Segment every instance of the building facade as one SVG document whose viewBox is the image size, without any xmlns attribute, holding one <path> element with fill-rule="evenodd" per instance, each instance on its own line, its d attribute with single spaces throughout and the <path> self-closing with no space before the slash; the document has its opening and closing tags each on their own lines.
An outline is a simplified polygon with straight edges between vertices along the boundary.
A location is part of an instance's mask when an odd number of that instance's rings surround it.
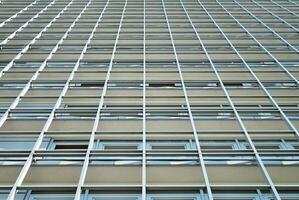
<svg viewBox="0 0 299 200">
<path fill-rule="evenodd" d="M 299 91 L 298 87 L 299 69 L 299 1 L 293 0 L 91 0 L 1 0 L 0 11 L 0 199 L 17 200 L 198 200 L 299 200 Z"/>
</svg>

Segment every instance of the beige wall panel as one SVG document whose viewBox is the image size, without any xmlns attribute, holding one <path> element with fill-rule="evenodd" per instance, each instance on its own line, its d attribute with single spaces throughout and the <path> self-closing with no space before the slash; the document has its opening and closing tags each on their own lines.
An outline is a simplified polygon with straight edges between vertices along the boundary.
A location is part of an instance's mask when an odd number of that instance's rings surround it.
<svg viewBox="0 0 299 200">
<path fill-rule="evenodd" d="M 166 106 L 167 105 L 181 105 L 186 103 L 185 99 L 182 95 L 182 97 L 171 97 L 171 99 L 173 100 L 169 101 L 169 97 L 165 97 L 159 98 L 161 97 L 156 98 L 152 97 L 147 97 L 146 100 L 146 105 L 158 105 L 156 106 L 162 105 Z"/>
<path fill-rule="evenodd" d="M 41 166 L 31 166 L 24 180 L 23 184 L 26 185 L 45 185 L 66 184 L 77 184 L 79 180 L 80 173 L 82 166 L 54 166 L 56 165 L 50 166 L 43 166 L 39 165 Z"/>
<path fill-rule="evenodd" d="M 142 120 L 100 120 L 99 123 L 97 131 L 102 132 L 141 132 L 142 130 Z"/>
<path fill-rule="evenodd" d="M 29 89 L 25 96 L 27 97 L 31 97 L 35 96 L 39 97 L 44 96 L 60 96 L 58 95 L 62 92 L 61 91 L 60 89 Z"/>
<path fill-rule="evenodd" d="M 268 89 L 268 91 L 269 91 L 271 95 L 276 96 L 292 96 L 294 95 L 299 96 L 299 89 L 295 88 L 276 88 L 274 89 Z"/>
<path fill-rule="evenodd" d="M 280 131 L 289 130 L 287 123 L 282 120 L 243 120 L 244 123 L 247 130 L 252 131 L 259 131 L 274 130 L 272 131 L 278 130 Z"/>
<path fill-rule="evenodd" d="M 14 88 L 12 89 L 1 89 L 0 92 L 1 96 L 15 96 L 19 94 L 21 90 L 21 89 Z"/>
<path fill-rule="evenodd" d="M 141 184 L 141 166 L 98 166 L 94 165 L 96 166 L 89 166 L 87 172 L 85 180 L 85 184 L 108 185 L 123 185 L 130 185 L 130 184 L 134 185 Z"/>
<path fill-rule="evenodd" d="M 201 167 L 197 166 L 147 166 L 147 183 L 153 185 L 168 185 L 166 184 L 175 185 L 193 185 L 204 184 L 204 181 L 201 169 Z"/>
<path fill-rule="evenodd" d="M 22 168 L 22 166 L 0 166 L 0 186 L 3 185 L 13 185 L 16 180 Z"/>
<path fill-rule="evenodd" d="M 131 72 L 132 73 L 120 72 L 112 72 L 110 76 L 110 80 L 113 81 L 117 80 L 117 81 L 121 80 L 122 81 L 126 81 L 143 80 L 143 75 L 141 71 L 141 73 L 137 73 Z"/>
<path fill-rule="evenodd" d="M 268 97 L 262 97 L 264 96 L 258 97 L 245 96 L 241 97 L 231 97 L 232 100 L 235 105 L 251 105 L 264 104 L 271 105 L 271 102 Z"/>
<path fill-rule="evenodd" d="M 271 177 L 274 184 L 285 185 L 298 185 L 299 183 L 299 170 L 298 166 L 268 166 L 266 167 L 268 172 Z"/>
<path fill-rule="evenodd" d="M 213 105 L 228 104 L 228 101 L 226 97 L 219 97 L 213 96 L 215 97 L 189 97 L 189 102 L 192 106 L 199 105 Z"/>
<path fill-rule="evenodd" d="M 290 79 L 287 74 L 282 72 L 278 73 L 272 72 L 257 72 L 255 73 L 260 80 L 270 80 L 277 81 L 286 80 L 290 80 Z"/>
<path fill-rule="evenodd" d="M 61 120 L 56 119 L 58 120 L 53 120 L 53 121 L 50 126 L 49 131 L 76 131 L 83 131 L 88 132 L 86 131 L 91 131 L 93 124 L 94 120 L 65 120 L 59 119 Z"/>
<path fill-rule="evenodd" d="M 215 130 L 222 131 L 230 131 L 228 130 L 236 131 L 241 130 L 237 121 L 238 120 L 195 120 L 195 124 L 196 128 L 199 132 L 202 131 L 217 131 Z"/>
<path fill-rule="evenodd" d="M 11 73 L 7 72 L 8 73 L 4 73 L 0 80 L 12 81 L 19 80 L 27 80 L 29 81 L 33 75 L 33 72 L 24 73 L 24 72 L 15 73 Z"/>
<path fill-rule="evenodd" d="M 146 95 L 149 96 L 181 96 L 183 95 L 183 91 L 179 89 L 147 89 L 146 91 Z"/>
<path fill-rule="evenodd" d="M 90 105 L 94 106 L 99 104 L 100 100 L 100 96 L 96 96 L 98 97 L 72 97 L 64 98 L 62 102 L 63 105 L 64 103 L 64 106 L 77 106 L 79 107 L 83 105 Z"/>
<path fill-rule="evenodd" d="M 254 185 L 261 184 L 265 184 L 267 183 L 264 177 L 260 168 L 256 166 L 235 166 L 231 165 L 229 166 L 207 166 L 207 171 L 209 179 L 211 184 L 222 184 L 227 185 L 231 184 L 238 185 L 245 185 L 250 184 Z"/>
<path fill-rule="evenodd" d="M 79 95 L 86 96 L 100 96 L 102 93 L 102 89 L 98 88 L 89 88 L 79 89 L 75 89 L 69 88 L 67 91 L 65 96 L 81 96 Z"/>
<path fill-rule="evenodd" d="M 240 89 L 227 89 L 227 90 L 229 94 L 229 95 L 236 96 L 264 96 L 263 91 L 260 89 L 251 89 L 244 88 Z"/>
<path fill-rule="evenodd" d="M 75 73 L 73 80 L 75 81 L 88 80 L 104 81 L 106 78 L 106 72 L 82 72 L 78 73 Z"/>
<path fill-rule="evenodd" d="M 150 72 L 146 74 L 146 79 L 149 81 L 180 81 L 179 73 L 175 72 L 161 73 L 156 73 Z"/>
<path fill-rule="evenodd" d="M 32 120 L 17 120 L 9 119 L 1 126 L 0 131 L 19 131 L 41 131 L 43 126 L 46 121 L 44 120 L 36 120 L 38 119 Z"/>
<path fill-rule="evenodd" d="M 245 81 L 254 80 L 254 79 L 250 73 L 228 73 L 230 72 L 226 73 L 220 72 L 219 74 L 221 78 L 221 80 L 225 81 L 229 81 L 238 80 Z"/>
<path fill-rule="evenodd" d="M 207 73 L 199 72 L 194 72 L 188 73 L 190 72 L 185 72 L 184 71 L 183 76 L 184 81 L 206 81 L 217 80 L 217 78 L 215 74 L 213 73 L 205 72 Z"/>
<path fill-rule="evenodd" d="M 147 120 L 147 131 L 150 132 L 174 132 L 187 131 L 191 131 L 191 122 L 188 120 Z"/>
</svg>

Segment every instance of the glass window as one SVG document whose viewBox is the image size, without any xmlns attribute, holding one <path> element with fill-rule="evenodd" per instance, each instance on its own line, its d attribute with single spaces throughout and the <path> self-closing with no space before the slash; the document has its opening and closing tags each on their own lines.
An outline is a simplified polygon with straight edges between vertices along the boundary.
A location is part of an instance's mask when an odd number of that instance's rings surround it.
<svg viewBox="0 0 299 200">
<path fill-rule="evenodd" d="M 16 137 L 18 138 L 11 137 L 7 137 L 9 138 L 1 138 L 0 141 L 0 150 L 31 150 L 33 147 L 37 139 L 38 138 L 30 138 L 22 137 L 24 138 Z M 41 148 L 46 148 L 49 143 L 49 140 L 44 140 L 42 144 L 41 143 Z"/>
<path fill-rule="evenodd" d="M 56 199 L 63 200 L 72 200 L 74 199 L 74 195 L 70 195 L 58 194 L 32 194 L 31 196 L 30 194 L 29 200 L 58 200 Z"/>
</svg>

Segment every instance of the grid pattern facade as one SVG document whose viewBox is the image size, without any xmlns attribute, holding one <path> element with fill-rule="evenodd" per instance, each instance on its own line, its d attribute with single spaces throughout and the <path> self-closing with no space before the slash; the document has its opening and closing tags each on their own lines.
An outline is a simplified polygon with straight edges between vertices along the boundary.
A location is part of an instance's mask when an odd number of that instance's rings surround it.
<svg viewBox="0 0 299 200">
<path fill-rule="evenodd" d="M 0 8 L 0 199 L 17 200 L 241 200 L 299 200 L 299 194 L 299 91 L 298 87 L 299 67 L 298 49 L 299 45 L 299 2 L 293 0 L 65 0 L 1 0 Z"/>
</svg>

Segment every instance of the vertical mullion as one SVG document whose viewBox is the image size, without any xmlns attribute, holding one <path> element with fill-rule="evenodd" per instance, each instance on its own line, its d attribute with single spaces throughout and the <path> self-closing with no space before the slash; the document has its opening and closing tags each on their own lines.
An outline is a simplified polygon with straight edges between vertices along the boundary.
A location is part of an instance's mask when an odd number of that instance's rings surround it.
<svg viewBox="0 0 299 200">
<path fill-rule="evenodd" d="M 299 4 L 296 2 L 292 0 L 288 0 L 288 2 L 292 3 L 298 6 L 299 6 Z"/>
<path fill-rule="evenodd" d="M 271 188 L 274 195 L 277 200 L 281 200 L 281 199 L 273 182 L 269 174 L 268 173 L 266 168 L 257 150 L 256 149 L 254 144 L 242 120 L 233 102 L 230 97 L 224 84 L 215 66 L 206 49 L 204 44 L 201 39 L 195 27 L 191 21 L 191 20 L 188 13 L 186 12 L 188 16 L 189 20 L 192 25 L 194 32 L 195 32 L 198 39 L 201 44 L 204 51 L 206 55 L 219 82 L 224 92 L 227 99 L 228 99 L 229 103 L 231 106 L 237 119 L 240 126 L 243 131 L 246 138 L 249 144 L 253 151 L 255 156 L 258 163 L 261 168 L 264 175 Z M 199 1 L 198 0 L 199 3 L 206 13 L 212 20 L 215 25 L 215 22 L 213 18 L 206 9 L 203 4 Z M 185 11 L 186 11 L 184 5 L 181 0 L 180 0 L 183 6 Z"/>
<path fill-rule="evenodd" d="M 251 73 L 256 80 L 257 80 L 259 84 L 270 100 L 279 111 L 282 116 L 287 123 L 289 127 L 293 130 L 297 137 L 299 138 L 299 132 L 297 129 L 288 118 L 286 115 L 275 100 L 272 96 L 267 90 L 259 79 L 254 72 L 243 58 L 238 51 L 226 36 L 216 22 L 213 19 L 214 23 L 223 34 L 223 35 L 231 45 L 231 46 L 241 59 L 247 68 Z M 231 13 L 230 13 L 226 10 L 227 13 L 231 16 L 232 16 Z M 218 2 L 220 6 L 225 9 L 222 5 Z M 248 33 L 249 33 L 247 29 L 243 29 Z M 238 23 L 240 22 L 236 20 Z M 286 68 L 287 72 L 290 72 L 287 70 Z M 254 38 L 253 35 L 252 37 Z M 297 82 L 298 84 L 298 81 Z"/>
<path fill-rule="evenodd" d="M 8 36 L 7 37 L 7 38 L 0 42 L 0 46 L 7 44 L 8 42 L 16 36 L 16 34 L 20 32 L 29 25 L 30 22 L 32 22 L 39 17 L 40 13 L 41 14 L 54 4 L 58 0 L 54 0 L 44 8 L 41 10 L 30 19 L 26 22 L 20 27 Z"/>
<path fill-rule="evenodd" d="M 20 14 L 21 14 L 25 11 L 29 9 L 28 8 L 32 7 L 34 5 L 39 1 L 37 0 L 33 1 L 33 2 L 22 9 L 7 19 L 0 23 L 0 28 L 1 28 L 8 22 L 9 22 L 15 18 Z"/>
<path fill-rule="evenodd" d="M 22 55 L 28 51 L 31 45 L 35 43 L 37 39 L 39 39 L 46 30 L 51 26 L 53 22 L 55 22 L 66 9 L 72 4 L 74 0 L 71 0 L 50 22 L 44 27 L 40 33 L 35 36 L 35 38 L 30 41 L 15 57 L 0 71 L 0 77 L 1 79 L 2 75 L 12 67 L 15 61 L 15 60 L 19 59 Z M 57 0 L 54 0 L 52 3 L 55 1 Z"/>
<path fill-rule="evenodd" d="M 146 200 L 146 154 L 146 47 L 145 43 L 146 39 L 146 0 L 143 0 L 143 104 L 142 113 L 143 117 L 142 122 L 142 200 Z"/>
<path fill-rule="evenodd" d="M 213 200 L 213 197 L 211 187 L 209 181 L 207 172 L 204 160 L 199 141 L 198 136 L 198 134 L 195 125 L 193 116 L 186 89 L 185 84 L 180 66 L 180 63 L 177 54 L 176 48 L 174 42 L 173 37 L 168 18 L 167 12 L 165 7 L 164 0 L 162 0 L 163 9 L 166 20 L 169 33 L 173 50 L 174 52 L 176 63 L 178 70 L 182 87 L 187 107 L 190 120 L 194 137 L 194 138 L 196 145 L 199 159 L 206 187 L 209 200 Z"/>
<path fill-rule="evenodd" d="M 80 59 L 79 59 L 73 69 L 69 77 L 60 94 L 48 118 L 31 151 L 20 173 L 9 194 L 8 199 L 8 200 L 12 200 L 14 199 L 17 188 L 21 185 L 30 167 L 35 151 L 39 148 L 42 143 L 43 138 L 44 134 L 48 129 L 54 117 L 56 109 L 59 107 L 63 97 L 67 90 L 69 82 L 71 81 L 78 66 L 80 62 Z M 89 1 L 68 29 L 64 35 L 56 45 L 51 52 L 47 58 L 44 62 L 45 66 L 47 62 L 57 50 L 59 45 L 61 44 L 75 25 L 90 4 L 92 0 L 89 0 Z"/>
<path fill-rule="evenodd" d="M 272 0 L 271 1 L 271 2 L 283 9 L 296 16 L 297 17 L 299 17 L 299 15 L 287 8 L 283 6 Z"/>
<path fill-rule="evenodd" d="M 46 67 L 48 60 L 52 58 L 53 54 L 57 51 L 59 45 L 61 44 L 73 27 L 75 25 L 76 21 L 69 27 L 69 28 L 59 41 L 57 43 L 50 53 L 30 79 L 9 107 L 1 117 L 0 120 L 0 128 L 6 120 L 9 114 L 9 112 L 17 106 L 19 102 L 20 98 L 24 96 L 30 88 L 31 85 L 34 80 L 36 80 L 40 72 Z M 20 52 L 20 56 L 28 50 L 30 46 L 31 45 L 35 43 L 35 41 L 41 37 L 42 33 L 46 32 L 49 27 L 51 27 L 52 23 L 56 21 L 65 10 L 72 4 L 74 0 L 71 0 L 67 6 L 58 14 L 56 16 L 33 40 Z M 11 65 L 9 68 L 13 65 L 15 58 L 11 61 Z M 1 75 L 4 70 L 0 73 L 0 78 L 1 76 Z M 9 64 L 5 67 L 9 66 Z"/>
<path fill-rule="evenodd" d="M 215 1 L 232 17 L 239 25 L 240 26 L 247 32 L 256 43 L 258 43 L 259 46 L 274 60 L 275 60 L 276 63 L 287 73 L 289 77 L 293 79 L 298 85 L 299 83 L 299 82 L 295 76 L 287 70 L 281 62 L 276 58 L 272 54 L 272 53 L 267 50 L 256 38 L 257 37 L 255 37 L 238 21 L 224 6 L 217 0 Z"/>
<path fill-rule="evenodd" d="M 31 78 L 23 88 L 21 91 L 9 107 L 1 117 L 0 120 L 0 128 L 6 120 L 8 116 L 10 111 L 16 107 L 19 102 L 20 98 L 24 96 L 29 89 L 33 81 L 36 80 L 40 72 L 44 69 L 46 65 L 48 60 L 52 57 L 52 54 L 56 51 L 58 47 L 55 50 L 55 46 L 45 60 L 33 75 Z M 56 21 L 65 10 L 72 4 L 74 0 L 71 0 L 64 8 L 64 9 L 59 12 L 55 17 L 54 19 L 50 21 L 47 25 L 30 43 L 25 46 L 21 52 L 8 63 L 0 73 L 0 77 L 7 71 L 12 67 L 16 59 L 18 59 L 29 49 L 30 45 L 34 44 L 38 38 L 39 39 L 42 35 L 43 33 L 47 31 L 50 26 L 51 28 L 52 23 Z M 59 42 L 58 42 L 56 46 L 57 46 Z"/>
<path fill-rule="evenodd" d="M 81 191 L 83 186 L 87 171 L 88 165 L 89 165 L 90 153 L 93 147 L 96 130 L 97 130 L 100 117 L 101 110 L 103 106 L 104 102 L 104 97 L 105 97 L 108 86 L 108 81 L 109 81 L 115 55 L 116 49 L 117 49 L 117 45 L 119 38 L 126 9 L 128 0 L 125 0 L 125 2 L 120 21 L 115 41 L 109 65 L 102 92 L 100 101 L 98 106 L 96 115 L 91 134 L 88 147 L 84 161 L 81 171 L 78 185 L 76 191 L 75 197 L 74 200 L 80 200 Z M 107 5 L 110 0 L 108 0 Z"/>
<path fill-rule="evenodd" d="M 291 28 L 298 32 L 299 32 L 299 29 L 294 26 L 285 20 L 281 18 L 281 17 L 276 14 L 272 12 L 268 9 L 266 8 L 262 5 L 254 0 L 250 0 L 253 2 L 257 5 L 265 10 L 273 16 L 280 20 L 281 21 L 286 24 Z"/>
<path fill-rule="evenodd" d="M 262 24 L 269 30 L 278 37 L 290 47 L 294 50 L 294 51 L 299 52 L 299 50 L 295 47 L 292 45 L 281 36 L 274 30 L 266 24 L 260 19 L 257 17 L 251 12 L 246 8 L 238 2 L 234 0 L 232 0 L 236 3 L 244 10 L 254 18 Z"/>
</svg>

